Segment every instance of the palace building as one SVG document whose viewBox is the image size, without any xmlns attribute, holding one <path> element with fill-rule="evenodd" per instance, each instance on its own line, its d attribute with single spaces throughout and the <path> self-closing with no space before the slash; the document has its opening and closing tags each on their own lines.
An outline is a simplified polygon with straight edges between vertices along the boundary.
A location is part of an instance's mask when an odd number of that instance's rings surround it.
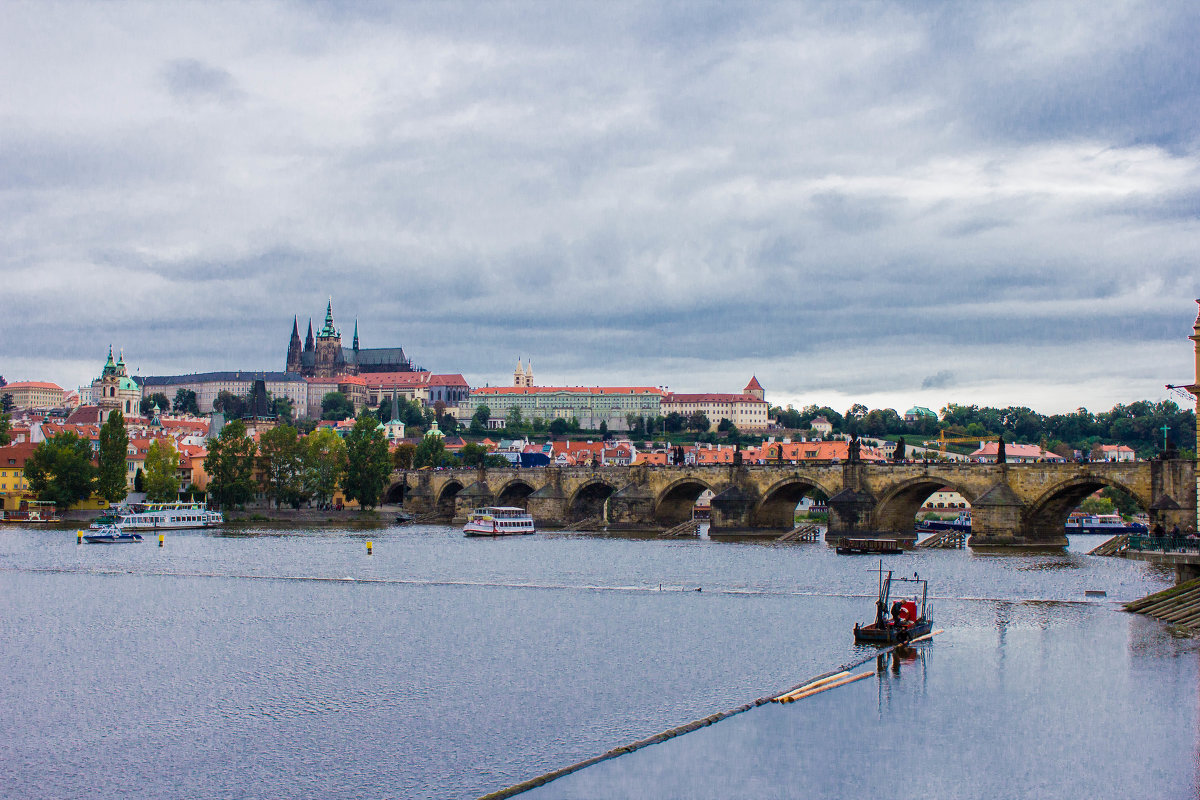
<svg viewBox="0 0 1200 800">
<path fill-rule="evenodd" d="M 401 347 L 364 349 L 359 346 L 358 324 L 356 320 L 351 349 L 343 348 L 340 331 L 334 324 L 330 299 L 327 308 L 323 326 L 314 337 L 310 318 L 307 336 L 302 345 L 298 330 L 298 317 L 294 319 L 293 329 L 288 347 L 285 372 L 297 374 L 305 378 L 335 378 L 339 376 L 379 373 L 413 372 L 414 368 Z"/>
</svg>

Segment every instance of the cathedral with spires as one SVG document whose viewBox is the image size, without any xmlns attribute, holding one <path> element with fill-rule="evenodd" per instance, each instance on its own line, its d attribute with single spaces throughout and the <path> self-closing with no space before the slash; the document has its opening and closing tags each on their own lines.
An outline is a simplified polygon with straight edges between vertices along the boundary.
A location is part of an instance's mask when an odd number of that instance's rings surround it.
<svg viewBox="0 0 1200 800">
<path fill-rule="evenodd" d="M 413 372 L 414 368 L 401 347 L 364 349 L 359 346 L 358 324 L 356 319 L 351 349 L 343 348 L 341 334 L 334 323 L 330 299 L 328 303 L 323 326 L 314 337 L 310 318 L 306 338 L 302 345 L 298 330 L 298 317 L 294 319 L 293 329 L 288 348 L 285 371 L 306 377 L 329 378 L 344 375 L 356 375 L 371 373 Z"/>
</svg>

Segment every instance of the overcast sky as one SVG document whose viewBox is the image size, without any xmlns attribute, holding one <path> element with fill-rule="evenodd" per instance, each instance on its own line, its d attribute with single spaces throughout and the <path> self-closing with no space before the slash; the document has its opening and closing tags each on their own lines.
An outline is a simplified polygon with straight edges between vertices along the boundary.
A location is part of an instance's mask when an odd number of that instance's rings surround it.
<svg viewBox="0 0 1200 800">
<path fill-rule="evenodd" d="M 773 403 L 941 407 L 948 402 L 1028 406 L 1047 412 L 1166 397 L 1163 384 L 1192 382 L 1191 328 L 1200 291 L 1200 7 L 1195 3 L 666 3 L 4 3 L 0 28 L 0 256 L 4 318 L 0 375 L 77 386 L 97 375 L 111 342 L 142 375 L 226 369 L 282 369 L 294 314 L 319 326 L 328 295 L 348 346 L 356 317 L 363 347 L 402 346 L 420 366 L 464 374 L 472 385 L 509 384 L 517 357 L 532 358 L 537 383 L 666 385 L 677 391 L 738 391 L 756 373 Z"/>
</svg>

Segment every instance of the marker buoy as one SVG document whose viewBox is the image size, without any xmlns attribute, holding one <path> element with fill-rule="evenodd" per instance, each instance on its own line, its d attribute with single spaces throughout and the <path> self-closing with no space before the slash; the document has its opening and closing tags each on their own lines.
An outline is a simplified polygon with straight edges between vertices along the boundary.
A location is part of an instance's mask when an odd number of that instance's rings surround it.
<svg viewBox="0 0 1200 800">
<path fill-rule="evenodd" d="M 367 540 L 366 544 L 367 554 L 370 555 L 372 554 L 372 541 Z"/>
</svg>

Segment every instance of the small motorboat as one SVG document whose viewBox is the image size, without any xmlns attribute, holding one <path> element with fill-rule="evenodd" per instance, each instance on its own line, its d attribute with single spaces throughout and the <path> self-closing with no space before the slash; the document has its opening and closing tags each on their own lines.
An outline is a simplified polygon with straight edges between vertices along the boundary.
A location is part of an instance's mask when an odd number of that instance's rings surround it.
<svg viewBox="0 0 1200 800">
<path fill-rule="evenodd" d="M 143 541 L 143 537 L 135 532 L 126 532 L 114 525 L 98 527 L 82 537 L 87 543 L 98 544 L 139 543 Z"/>
<path fill-rule="evenodd" d="M 879 570 L 879 590 L 874 621 L 866 625 L 855 624 L 854 637 L 856 642 L 890 645 L 904 643 L 932 632 L 933 622 L 927 602 L 927 582 L 914 572 L 913 577 L 893 577 L 892 571 L 883 569 L 881 560 Z M 899 597 L 893 601 L 890 596 L 893 582 L 911 584 L 914 591 L 912 595 Z"/>
<path fill-rule="evenodd" d="M 395 520 L 396 524 L 404 524 L 412 521 L 416 518 L 413 513 L 401 510 L 396 513 Z"/>
</svg>

